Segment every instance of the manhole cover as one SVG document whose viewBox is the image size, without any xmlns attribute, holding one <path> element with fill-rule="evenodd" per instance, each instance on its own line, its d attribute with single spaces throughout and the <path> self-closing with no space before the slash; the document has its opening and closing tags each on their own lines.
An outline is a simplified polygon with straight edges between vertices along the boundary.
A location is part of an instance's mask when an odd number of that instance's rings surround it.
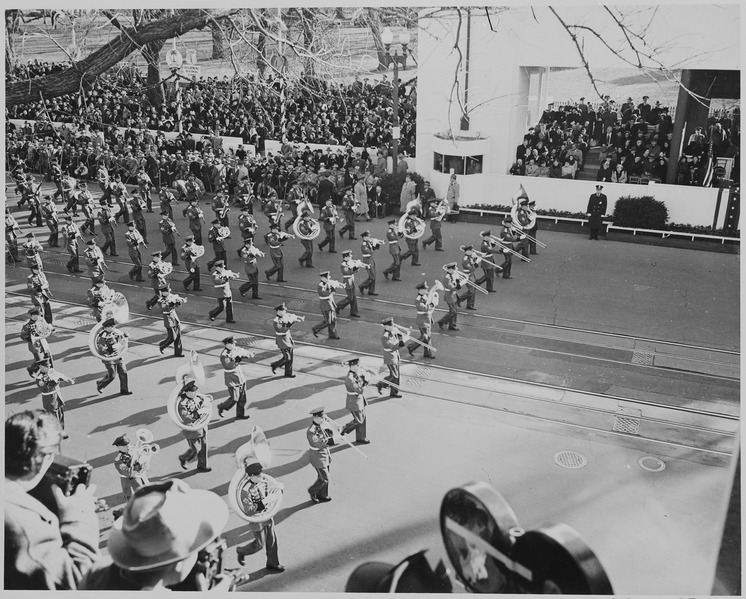
<svg viewBox="0 0 746 599">
<path fill-rule="evenodd" d="M 665 469 L 666 466 L 664 462 L 658 458 L 651 456 L 644 456 L 639 458 L 637 464 L 643 469 L 650 472 L 659 472 Z"/>
<path fill-rule="evenodd" d="M 587 463 L 586 458 L 581 454 L 571 451 L 560 451 L 553 455 L 554 462 L 561 467 L 569 469 L 578 469 L 584 467 Z"/>
</svg>

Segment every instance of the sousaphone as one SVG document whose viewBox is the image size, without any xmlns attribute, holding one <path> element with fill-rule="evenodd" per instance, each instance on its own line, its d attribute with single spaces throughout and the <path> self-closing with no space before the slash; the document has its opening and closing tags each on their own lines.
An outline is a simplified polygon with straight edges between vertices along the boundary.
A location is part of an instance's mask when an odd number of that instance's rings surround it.
<svg viewBox="0 0 746 599">
<path fill-rule="evenodd" d="M 183 385 L 177 385 L 170 394 L 167 401 L 167 410 L 169 416 L 179 428 L 188 431 L 197 431 L 205 427 L 212 417 L 213 397 L 210 395 L 204 394 L 197 391 L 194 397 L 194 406 L 189 406 L 189 398 L 180 396 Z"/>
<path fill-rule="evenodd" d="M 187 362 L 178 368 L 175 374 L 175 383 L 180 386 L 184 384 L 189 380 L 194 380 L 200 388 L 205 382 L 205 370 L 200 358 L 196 350 L 190 350 Z"/>
<path fill-rule="evenodd" d="M 101 309 L 101 318 L 102 322 L 112 317 L 118 324 L 122 324 L 128 322 L 129 318 L 129 307 L 126 297 L 120 292 L 113 292 L 111 295 L 106 297 Z"/>
<path fill-rule="evenodd" d="M 297 218 L 293 223 L 292 227 L 296 237 L 305 240 L 312 240 L 319 236 L 321 230 L 321 226 L 317 220 L 309 218 Z"/>
<path fill-rule="evenodd" d="M 116 329 L 113 330 L 114 339 L 112 341 L 103 338 L 102 333 L 104 329 L 103 322 L 98 322 L 89 333 L 89 349 L 93 355 L 103 361 L 108 362 L 119 360 L 128 348 L 128 338 L 123 332 Z"/>
<path fill-rule="evenodd" d="M 267 496 L 259 501 L 248 492 L 250 484 L 249 476 L 245 472 L 246 465 L 257 462 L 261 464 L 263 468 L 267 468 L 271 462 L 271 455 L 268 442 L 264 433 L 258 426 L 254 426 L 251 435 L 251 440 L 238 448 L 235 455 L 238 469 L 233 476 L 230 482 L 228 492 L 228 502 L 237 515 L 248 522 L 257 523 L 265 522 L 270 519 L 279 511 L 282 501 L 282 491 L 280 487 L 270 488 Z"/>
<path fill-rule="evenodd" d="M 418 217 L 404 213 L 401 217 L 398 223 L 398 229 L 403 232 L 404 236 L 409 239 L 419 239 L 425 232 L 426 226 L 424 221 Z"/>
<path fill-rule="evenodd" d="M 202 245 L 194 245 L 193 247 L 195 252 L 194 257 L 194 259 L 197 259 L 201 257 L 205 254 L 205 247 Z"/>
</svg>

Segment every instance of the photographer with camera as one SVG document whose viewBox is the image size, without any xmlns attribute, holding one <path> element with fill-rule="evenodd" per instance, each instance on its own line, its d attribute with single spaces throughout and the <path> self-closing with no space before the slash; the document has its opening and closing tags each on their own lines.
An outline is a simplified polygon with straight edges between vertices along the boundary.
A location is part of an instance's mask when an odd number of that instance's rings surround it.
<svg viewBox="0 0 746 599">
<path fill-rule="evenodd" d="M 41 410 L 20 412 L 8 418 L 5 424 L 5 474 L 4 497 L 5 528 L 4 557 L 4 589 L 48 589 L 73 590 L 98 557 L 98 524 L 94 503 L 95 486 L 86 487 L 80 484 L 70 496 L 66 496 L 58 486 L 52 486 L 58 514 L 54 514 L 40 502 L 29 494 L 44 478 L 53 462 L 64 436 L 59 422 L 54 415 Z"/>
<path fill-rule="evenodd" d="M 235 581 L 232 575 L 222 573 L 222 551 L 225 545 L 218 537 L 228 521 L 228 507 L 220 497 L 211 491 L 192 489 L 181 480 L 175 479 L 148 485 L 137 490 L 126 506 L 122 517 L 114 522 L 108 540 L 109 558 L 95 564 L 79 587 L 86 590 L 166 590 L 229 591 L 234 587 Z"/>
</svg>

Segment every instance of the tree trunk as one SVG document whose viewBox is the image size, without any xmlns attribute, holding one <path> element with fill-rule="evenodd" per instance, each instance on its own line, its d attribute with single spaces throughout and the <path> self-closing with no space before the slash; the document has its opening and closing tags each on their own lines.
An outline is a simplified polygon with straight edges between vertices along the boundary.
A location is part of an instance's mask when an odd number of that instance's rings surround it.
<svg viewBox="0 0 746 599">
<path fill-rule="evenodd" d="M 160 57 L 160 53 L 165 44 L 166 40 L 164 39 L 152 42 L 143 47 L 141 52 L 146 61 L 148 66 L 147 77 L 147 96 L 151 104 L 156 107 L 161 107 L 165 100 L 163 86 L 161 82 L 160 67 L 159 61 Z"/>
<path fill-rule="evenodd" d="M 373 39 L 379 64 L 377 68 L 378 71 L 384 71 L 388 69 L 389 59 L 388 54 L 381 39 L 381 25 L 380 16 L 376 13 L 376 9 L 366 9 L 368 23 Z"/>
<path fill-rule="evenodd" d="M 38 101 L 41 93 L 47 99 L 78 91 L 82 83 L 89 83 L 143 45 L 160 40 L 167 40 L 197 28 L 206 26 L 210 20 L 222 18 L 237 13 L 239 9 L 228 9 L 211 12 L 194 9 L 188 9 L 172 17 L 156 20 L 136 30 L 128 28 L 97 51 L 63 71 L 28 81 L 6 82 L 6 107 Z"/>
<path fill-rule="evenodd" d="M 258 38 L 256 46 L 258 52 L 256 62 L 257 69 L 259 72 L 261 78 L 263 78 L 268 63 L 266 55 L 266 35 L 260 31 L 258 35 Z"/>
<path fill-rule="evenodd" d="M 225 42 L 225 36 L 221 25 L 215 22 L 211 22 L 210 27 L 212 34 L 212 59 L 223 59 L 225 56 L 225 50 L 224 46 Z"/>
</svg>

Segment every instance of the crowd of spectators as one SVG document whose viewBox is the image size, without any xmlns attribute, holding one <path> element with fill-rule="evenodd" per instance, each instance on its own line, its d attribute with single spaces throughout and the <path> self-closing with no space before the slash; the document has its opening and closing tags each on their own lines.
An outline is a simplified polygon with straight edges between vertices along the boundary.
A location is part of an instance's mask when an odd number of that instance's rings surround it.
<svg viewBox="0 0 746 599">
<path fill-rule="evenodd" d="M 637 105 L 630 96 L 625 103 L 618 104 L 605 95 L 604 101 L 596 105 L 586 103 L 584 97 L 578 102 L 556 106 L 550 103 L 536 127 L 531 127 L 516 151 L 515 160 L 508 173 L 517 175 L 575 179 L 584 168 L 587 154 L 592 147 L 598 147 L 600 166 L 595 180 L 605 182 L 632 183 L 652 181 L 665 182 L 672 153 L 673 125 L 669 108 L 656 101 L 652 106 L 645 95 Z M 739 117 L 737 113 L 720 117 L 710 117 L 707 136 L 700 127 L 691 135 L 680 156 L 673 157 L 678 161 L 676 184 L 701 185 L 705 183 L 706 169 L 711 150 L 714 158 L 722 156 L 734 157 L 738 153 Z"/>
<path fill-rule="evenodd" d="M 179 103 L 174 85 L 167 85 L 166 101 L 159 106 L 152 105 L 148 98 L 146 79 L 136 68 L 128 67 L 110 71 L 98 78 L 84 91 L 23 105 L 12 106 L 9 118 L 31 119 L 43 114 L 55 122 L 83 122 L 99 130 L 109 125 L 167 131 L 177 131 L 180 117 L 182 130 L 196 134 L 239 137 L 262 153 L 265 139 L 282 140 L 282 110 L 277 81 L 259 81 L 251 77 L 201 77 L 184 86 Z M 350 83 L 333 82 L 307 77 L 289 84 L 285 92 L 285 136 L 290 142 L 344 145 L 349 142 L 355 147 L 374 147 L 391 142 L 391 123 L 393 114 L 392 85 L 384 76 L 380 82 L 358 79 Z M 414 81 L 402 83 L 400 78 L 398 84 L 401 131 L 400 148 L 405 154 L 414 155 L 415 149 L 416 94 Z M 13 69 L 9 79 L 20 80 L 43 76 L 64 69 L 67 65 L 36 60 Z"/>
</svg>

